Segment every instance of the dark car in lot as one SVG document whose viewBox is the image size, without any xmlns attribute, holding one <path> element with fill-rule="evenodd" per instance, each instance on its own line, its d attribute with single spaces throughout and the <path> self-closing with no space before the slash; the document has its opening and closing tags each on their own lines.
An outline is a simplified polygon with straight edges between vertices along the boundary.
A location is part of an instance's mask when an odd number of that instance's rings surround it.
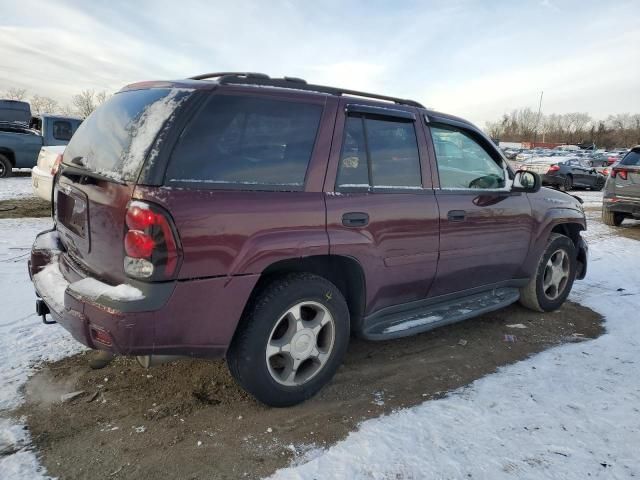
<svg viewBox="0 0 640 480">
<path fill-rule="evenodd" d="M 40 315 L 58 322 L 89 348 L 142 357 L 169 355 L 224 357 L 234 378 L 260 401 L 273 406 L 292 405 L 310 397 L 331 379 L 344 358 L 351 333 L 372 340 L 386 340 L 414 334 L 479 315 L 519 301 L 527 307 L 544 313 L 561 307 L 576 280 L 586 276 L 587 247 L 580 234 L 587 226 L 580 201 L 562 192 L 541 188 L 539 176 L 530 172 L 513 172 L 491 140 L 472 124 L 460 118 L 426 109 L 416 101 L 310 84 L 295 78 L 274 79 L 262 74 L 222 73 L 169 82 L 147 82 L 125 86 L 84 121 L 68 145 L 54 183 L 54 228 L 37 235 L 29 261 Z"/>
<path fill-rule="evenodd" d="M 560 157 L 536 157 L 529 160 L 522 165 L 521 169 L 535 172 L 541 176 L 543 185 L 551 186 L 565 191 L 569 191 L 575 188 L 587 188 L 599 191 L 603 188 L 607 177 L 590 165 L 589 159 Z"/>
<path fill-rule="evenodd" d="M 634 147 L 616 164 L 611 167 L 609 177 L 606 183 L 605 188 L 603 202 L 603 220 L 605 224 L 612 226 L 620 226 L 626 217 L 640 219 L 640 145 Z"/>
</svg>

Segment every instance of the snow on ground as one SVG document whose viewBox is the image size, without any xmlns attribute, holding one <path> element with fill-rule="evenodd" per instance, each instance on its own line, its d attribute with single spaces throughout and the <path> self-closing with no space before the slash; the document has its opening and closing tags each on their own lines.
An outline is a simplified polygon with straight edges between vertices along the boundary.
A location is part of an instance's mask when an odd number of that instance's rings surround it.
<svg viewBox="0 0 640 480">
<path fill-rule="evenodd" d="M 640 476 L 640 329 L 640 258 L 637 241 L 609 236 L 592 244 L 588 278 L 575 284 L 572 299 L 605 315 L 607 333 L 595 340 L 566 345 L 548 350 L 529 359 L 507 367 L 441 399 L 363 423 L 358 431 L 304 465 L 278 471 L 272 478 L 301 480 L 321 478 L 352 479 L 462 479 L 541 479 L 630 478 Z M 601 225 L 597 230 L 609 228 Z"/>
<path fill-rule="evenodd" d="M 640 326 L 637 313 L 640 309 L 640 259 L 637 241 L 615 236 L 610 228 L 592 221 L 588 236 L 592 241 L 588 279 L 577 283 L 571 298 L 606 315 L 607 333 L 595 340 L 557 347 L 507 367 L 441 399 L 363 423 L 358 431 L 328 450 L 313 450 L 305 454 L 306 463 L 276 472 L 275 479 L 410 479 L 414 478 L 537 479 L 631 478 L 640 476 L 640 369 Z M 22 426 L 2 417 L 2 410 L 15 406 L 21 401 L 19 389 L 39 360 L 61 358 L 82 348 L 59 326 L 44 326 L 33 313 L 34 294 L 26 270 L 28 249 L 36 233 L 48 227 L 49 219 L 0 220 L 0 289 L 3 301 L 3 314 L 0 318 L 0 449 L 19 450 L 15 454 L 0 456 L 2 478 L 20 480 L 44 478 L 45 474 L 29 446 L 29 438 Z"/>
<path fill-rule="evenodd" d="M 6 448 L 11 449 L 29 444 L 28 434 L 20 426 L 3 417 L 3 411 L 16 407 L 21 402 L 20 386 L 24 384 L 37 362 L 59 359 L 80 351 L 81 347 L 65 330 L 58 326 L 45 325 L 35 314 L 35 296 L 27 271 L 27 262 L 31 245 L 37 233 L 51 227 L 51 219 L 0 219 L 0 289 L 2 301 L 2 314 L 0 318 L 0 469 L 2 479 L 34 479 L 42 477 L 35 454 L 26 448 L 13 455 L 3 456 L 1 452 Z"/>
<path fill-rule="evenodd" d="M 12 177 L 0 179 L 0 201 L 4 200 L 34 196 L 35 195 L 33 189 L 30 176 L 15 176 L 17 177 Z"/>
<path fill-rule="evenodd" d="M 603 203 L 603 191 L 595 191 L 585 190 L 583 191 L 575 191 L 569 192 L 573 195 L 580 197 L 583 201 L 583 207 L 601 207 Z"/>
</svg>

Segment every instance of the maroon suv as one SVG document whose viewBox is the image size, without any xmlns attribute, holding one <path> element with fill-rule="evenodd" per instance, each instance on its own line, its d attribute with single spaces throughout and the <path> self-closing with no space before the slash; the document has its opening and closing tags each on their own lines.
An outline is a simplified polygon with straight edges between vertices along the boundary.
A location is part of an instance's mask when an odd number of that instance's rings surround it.
<svg viewBox="0 0 640 480">
<path fill-rule="evenodd" d="M 53 318 L 88 347 L 134 356 L 179 355 L 226 358 L 232 374 L 243 387 L 267 405 L 293 405 L 313 395 L 330 380 L 343 360 L 351 332 L 373 341 L 411 335 L 501 308 L 519 300 L 525 306 L 542 312 L 556 309 L 566 300 L 575 278 L 585 277 L 588 249 L 580 234 L 587 226 L 579 200 L 567 194 L 540 187 L 540 178 L 532 172 L 512 172 L 499 151 L 481 131 L 463 119 L 428 110 L 415 101 L 309 84 L 297 78 L 274 79 L 262 74 L 226 73 L 202 75 L 189 80 L 137 83 L 123 88 L 84 121 L 69 144 L 54 183 L 54 228 L 36 237 L 29 266 L 37 294 L 37 313 Z"/>
</svg>

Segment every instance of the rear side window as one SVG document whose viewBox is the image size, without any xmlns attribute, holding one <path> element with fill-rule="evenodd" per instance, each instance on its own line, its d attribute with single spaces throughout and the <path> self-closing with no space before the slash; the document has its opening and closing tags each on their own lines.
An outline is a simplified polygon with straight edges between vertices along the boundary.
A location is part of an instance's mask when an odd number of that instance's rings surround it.
<svg viewBox="0 0 640 480">
<path fill-rule="evenodd" d="M 420 164 L 416 135 L 413 122 L 356 116 L 349 116 L 346 121 L 344 138 L 338 173 L 337 185 L 338 189 L 358 189 L 374 187 L 385 189 L 417 189 L 422 187 Z"/>
<path fill-rule="evenodd" d="M 166 175 L 169 184 L 185 183 L 196 187 L 209 188 L 287 190 L 303 190 L 306 173 L 312 153 L 323 107 L 319 105 L 248 96 L 214 95 L 184 131 L 175 148 Z"/>
<path fill-rule="evenodd" d="M 73 133 L 72 128 L 71 122 L 66 121 L 57 120 L 53 122 L 53 137 L 58 140 L 67 141 L 71 139 Z"/>
<path fill-rule="evenodd" d="M 622 165 L 631 166 L 640 166 L 640 151 L 635 151 L 635 150 L 627 153 L 625 157 L 621 160 L 620 164 Z"/>
<path fill-rule="evenodd" d="M 82 168 L 116 180 L 129 181 L 136 180 L 151 146 L 163 126 L 173 115 L 178 106 L 185 101 L 193 90 L 189 89 L 166 89 L 162 88 L 126 91 L 115 94 L 81 123 L 65 150 L 64 163 L 69 166 Z"/>
</svg>

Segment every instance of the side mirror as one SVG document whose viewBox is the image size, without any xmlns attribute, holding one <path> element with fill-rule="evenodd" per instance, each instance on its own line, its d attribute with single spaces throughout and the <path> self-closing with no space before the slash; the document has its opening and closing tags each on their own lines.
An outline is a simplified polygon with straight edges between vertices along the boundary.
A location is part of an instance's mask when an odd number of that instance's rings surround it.
<svg viewBox="0 0 640 480">
<path fill-rule="evenodd" d="M 518 192 L 533 193 L 537 192 L 541 189 L 542 183 L 540 176 L 536 173 L 531 171 L 525 170 L 517 170 L 515 174 L 511 191 L 514 192 Z"/>
</svg>

